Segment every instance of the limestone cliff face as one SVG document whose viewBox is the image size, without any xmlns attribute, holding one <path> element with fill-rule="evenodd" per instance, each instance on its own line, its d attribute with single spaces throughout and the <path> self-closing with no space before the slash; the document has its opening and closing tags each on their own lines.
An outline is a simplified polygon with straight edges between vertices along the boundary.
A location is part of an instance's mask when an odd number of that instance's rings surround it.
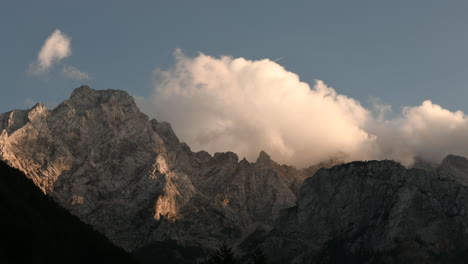
<svg viewBox="0 0 468 264">
<path fill-rule="evenodd" d="M 302 186 L 299 193 L 296 206 L 283 211 L 275 228 L 270 232 L 264 232 L 246 239 L 244 246 L 254 245 L 263 249 L 275 263 L 329 263 L 465 263 L 468 253 L 468 188 L 466 184 L 468 177 L 468 160 L 460 157 L 448 156 L 435 173 L 417 169 L 407 169 L 394 161 L 355 162 L 320 170 L 312 177 L 307 179 Z"/>
<path fill-rule="evenodd" d="M 281 210 L 295 205 L 297 191 L 302 180 L 313 174 L 314 168 L 300 171 L 291 167 L 281 166 L 272 161 L 266 153 L 261 153 L 256 163 L 250 163 L 245 160 L 239 161 L 234 153 L 217 153 L 213 157 L 205 152 L 193 153 L 186 144 L 180 143 L 169 124 L 150 119 L 137 108 L 133 99 L 126 92 L 111 90 L 93 90 L 85 85 L 74 90 L 70 98 L 52 110 L 48 110 L 41 103 L 28 110 L 15 110 L 0 115 L 0 159 L 21 170 L 41 189 L 74 214 L 103 233 L 118 245 L 130 250 L 143 246 L 151 242 L 170 239 L 189 244 L 196 244 L 203 247 L 216 247 L 221 240 L 234 241 L 240 238 L 249 226 L 258 222 L 272 224 Z"/>
<path fill-rule="evenodd" d="M 211 154 L 203 151 L 195 153 L 185 144 L 180 142 L 168 123 L 151 120 L 138 109 L 133 99 L 126 92 L 111 90 L 93 90 L 85 85 L 73 91 L 71 97 L 51 111 L 40 103 L 28 110 L 15 110 L 0 115 L 0 159 L 21 170 L 44 192 L 81 219 L 103 233 L 116 244 L 128 250 L 144 247 L 150 251 L 154 242 L 173 241 L 185 246 L 209 249 L 216 248 L 222 240 L 234 243 L 239 254 L 251 252 L 260 247 L 273 263 L 398 263 L 463 263 L 468 257 L 468 159 L 450 155 L 438 167 L 421 163 L 421 169 L 407 169 L 393 161 L 354 162 L 322 170 L 340 162 L 335 160 L 299 170 L 293 167 L 276 164 L 266 153 L 261 152 L 256 162 L 251 163 L 231 152 Z"/>
</svg>

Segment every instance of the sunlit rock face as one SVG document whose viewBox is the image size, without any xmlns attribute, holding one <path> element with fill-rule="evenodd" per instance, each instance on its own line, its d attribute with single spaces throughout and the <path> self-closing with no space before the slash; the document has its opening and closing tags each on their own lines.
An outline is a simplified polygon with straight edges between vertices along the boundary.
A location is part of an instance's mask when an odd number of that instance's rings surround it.
<svg viewBox="0 0 468 264">
<path fill-rule="evenodd" d="M 296 194 L 302 181 L 313 174 L 315 167 L 304 170 L 298 170 L 292 167 L 278 165 L 262 152 L 255 163 L 239 160 L 236 154 L 230 152 L 211 155 L 205 152 L 193 153 L 186 144 L 180 143 L 169 124 L 150 119 L 138 109 L 133 99 L 126 92 L 113 90 L 93 90 L 85 85 L 74 90 L 70 98 L 52 110 L 48 110 L 41 103 L 28 110 L 15 110 L 0 115 L 0 158 L 24 172 L 39 187 L 63 206 L 107 236 L 116 244 L 130 251 L 154 241 L 175 240 L 185 244 L 193 244 L 203 247 L 214 248 L 223 240 L 234 242 L 241 237 L 249 227 L 257 223 L 272 224 L 279 215 L 280 210 L 295 205 Z"/>
<path fill-rule="evenodd" d="M 261 248 L 274 263 L 465 263 L 468 256 L 468 188 L 466 184 L 468 177 L 468 160 L 462 157 L 448 156 L 437 170 L 432 172 L 416 169 L 407 169 L 394 161 L 355 162 L 326 169 L 319 170 L 315 175 L 304 182 L 299 193 L 296 206 L 285 210 L 272 231 L 260 233 L 244 240 L 244 248 Z"/>
<path fill-rule="evenodd" d="M 260 247 L 272 263 L 403 263 L 462 263 L 468 256 L 468 159 L 450 155 L 438 166 L 422 164 L 421 169 L 408 169 L 393 161 L 354 162 L 326 169 L 318 169 L 339 164 L 337 159 L 303 169 L 277 164 L 263 151 L 255 162 L 249 162 L 232 152 L 209 154 L 203 151 L 195 153 L 185 144 L 180 142 L 168 123 L 151 120 L 137 108 L 133 99 L 126 92 L 111 90 L 93 90 L 85 85 L 73 91 L 71 97 L 53 110 L 48 110 L 41 103 L 28 110 L 15 110 L 0 115 L 0 158 L 26 173 L 41 190 L 83 220 L 106 235 L 116 244 L 130 250 L 147 246 L 151 250 L 152 242 L 175 241 L 181 245 L 214 250 L 222 240 L 234 245 L 238 254 L 249 253 Z"/>
</svg>

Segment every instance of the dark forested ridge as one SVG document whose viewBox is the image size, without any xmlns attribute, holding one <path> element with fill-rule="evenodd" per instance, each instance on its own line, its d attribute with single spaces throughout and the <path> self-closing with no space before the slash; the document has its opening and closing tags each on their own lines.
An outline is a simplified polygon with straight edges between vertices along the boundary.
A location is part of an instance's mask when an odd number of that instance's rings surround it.
<svg viewBox="0 0 468 264">
<path fill-rule="evenodd" d="M 0 160 L 0 263 L 137 263 L 131 256 L 122 249 L 115 246 L 105 237 L 58 205 L 50 198 L 46 196 L 20 171 L 10 167 Z"/>
</svg>

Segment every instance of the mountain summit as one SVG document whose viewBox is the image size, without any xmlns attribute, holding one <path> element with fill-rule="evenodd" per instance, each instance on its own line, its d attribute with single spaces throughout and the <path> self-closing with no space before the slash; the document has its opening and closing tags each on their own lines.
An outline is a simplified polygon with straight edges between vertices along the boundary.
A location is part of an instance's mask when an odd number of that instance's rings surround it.
<svg viewBox="0 0 468 264">
<path fill-rule="evenodd" d="M 174 240 L 186 245 L 192 245 L 204 248 L 215 248 L 223 240 L 233 242 L 240 238 L 250 226 L 259 223 L 271 224 L 278 216 L 280 210 L 294 205 L 299 183 L 313 172 L 300 171 L 288 166 L 281 166 L 272 161 L 266 153 L 262 152 L 256 164 L 241 160 L 233 153 L 216 153 L 213 157 L 205 152 L 193 153 L 186 144 L 180 142 L 168 123 L 151 120 L 138 109 L 133 98 L 123 91 L 109 90 L 94 90 L 87 86 L 81 86 L 73 91 L 70 97 L 52 110 L 47 109 L 41 103 L 28 110 L 15 110 L 0 115 L 0 158 L 24 172 L 39 187 L 60 204 L 107 236 L 116 244 L 130 250 L 147 245 L 156 241 Z"/>
<path fill-rule="evenodd" d="M 150 262 L 158 259 L 158 253 L 170 254 L 166 262 L 194 263 L 194 259 L 204 259 L 208 252 L 213 252 L 223 241 L 235 247 L 237 257 L 254 252 L 263 252 L 272 263 L 405 263 L 461 263 L 468 255 L 468 159 L 450 155 L 439 165 L 427 170 L 407 169 L 393 161 L 354 162 L 331 167 L 341 162 L 334 160 L 299 170 L 294 167 L 276 164 L 263 150 L 256 161 L 251 163 L 232 152 L 210 154 L 204 151 L 193 153 L 185 143 L 181 143 L 168 123 L 150 119 L 138 109 L 133 98 L 123 91 L 109 90 L 94 90 L 86 85 L 72 91 L 71 97 L 51 111 L 40 103 L 27 110 L 14 110 L 0 115 L 0 158 L 26 174 L 41 190 L 75 215 L 105 235 L 114 243 Z"/>
</svg>

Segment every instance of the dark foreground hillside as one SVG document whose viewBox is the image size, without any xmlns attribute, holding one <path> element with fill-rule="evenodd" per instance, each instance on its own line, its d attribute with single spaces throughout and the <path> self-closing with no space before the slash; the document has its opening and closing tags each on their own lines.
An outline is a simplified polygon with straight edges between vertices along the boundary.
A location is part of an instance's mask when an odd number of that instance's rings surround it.
<svg viewBox="0 0 468 264">
<path fill-rule="evenodd" d="M 93 230 L 91 226 L 85 224 L 46 196 L 28 179 L 19 170 L 11 168 L 0 160 L 0 263 L 136 263 L 130 254 L 110 243 L 107 238 Z"/>
</svg>

